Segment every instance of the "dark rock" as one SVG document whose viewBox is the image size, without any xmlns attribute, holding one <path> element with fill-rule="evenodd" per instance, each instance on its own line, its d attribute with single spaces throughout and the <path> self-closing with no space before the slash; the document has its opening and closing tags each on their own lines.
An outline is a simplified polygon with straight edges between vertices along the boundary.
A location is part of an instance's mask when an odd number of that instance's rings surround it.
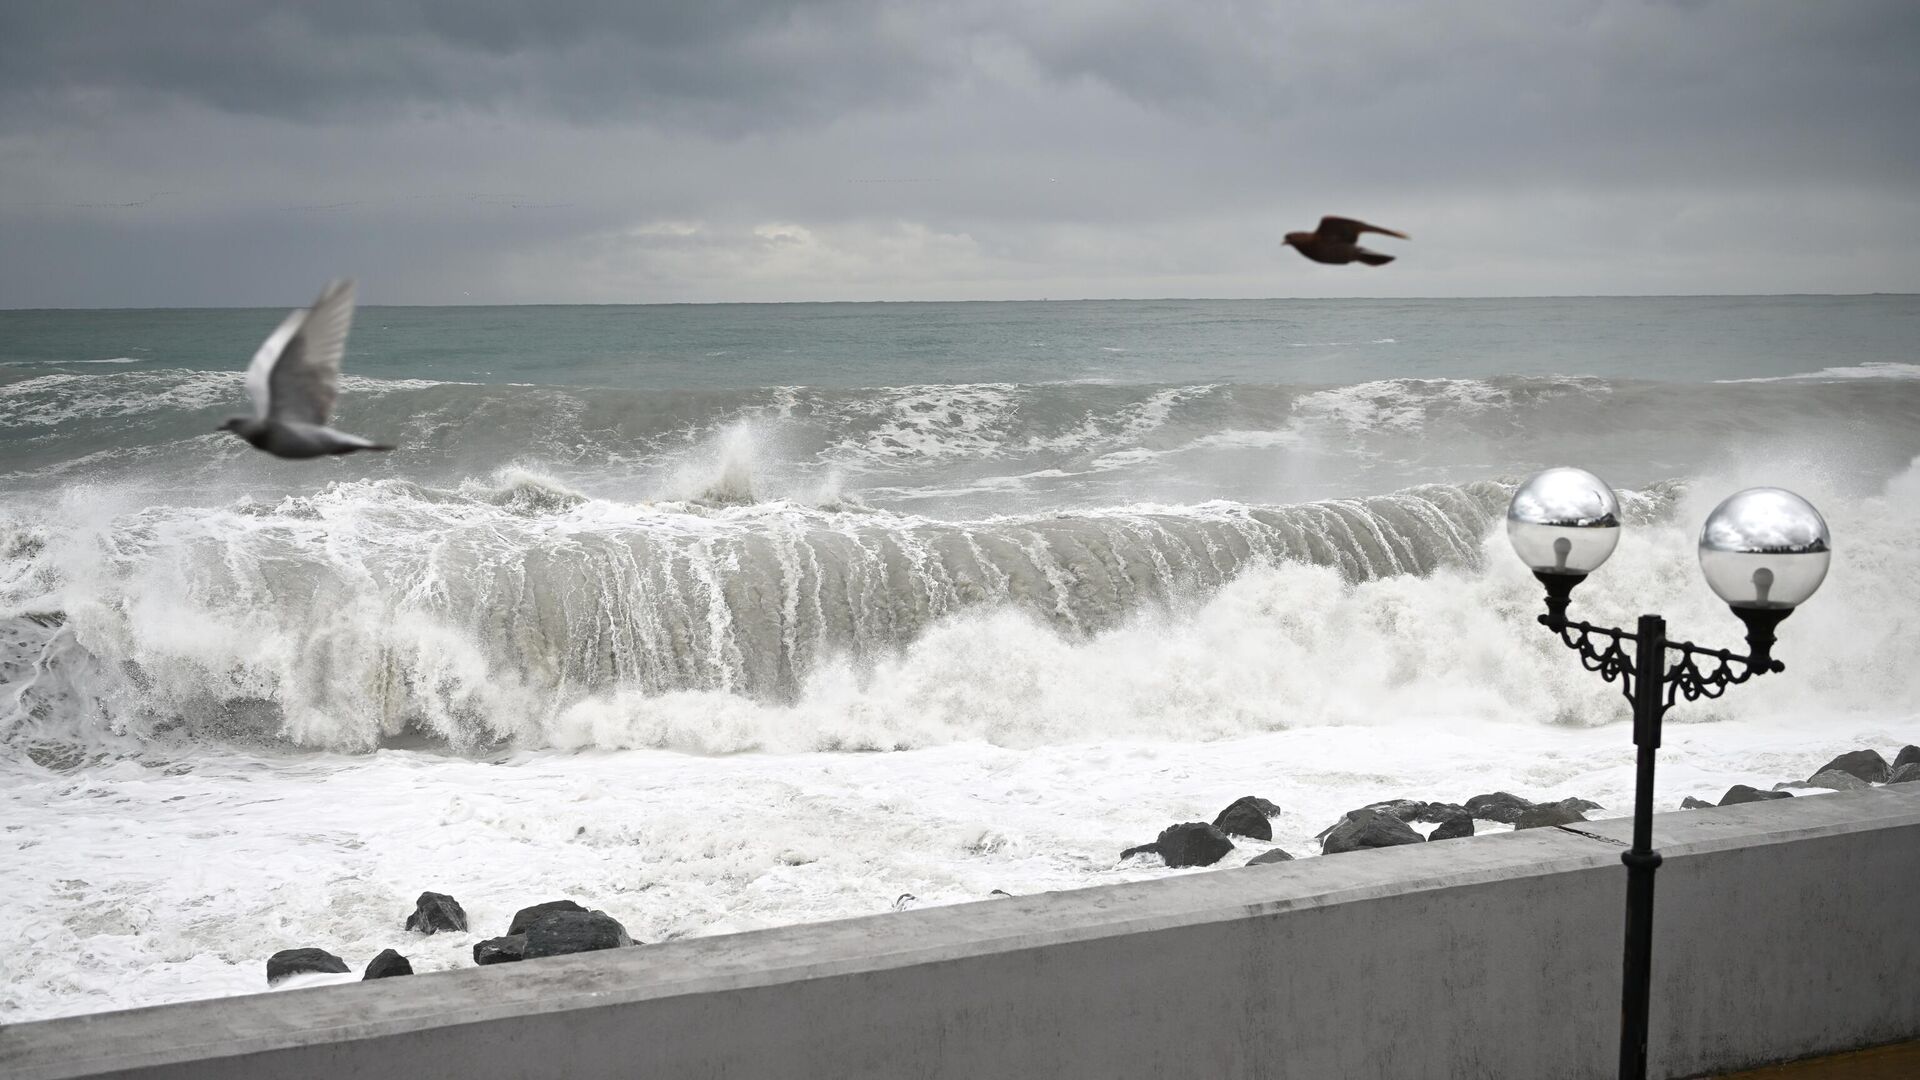
<svg viewBox="0 0 1920 1080">
<path fill-rule="evenodd" d="M 1891 769 L 1896 771 L 1901 767 L 1909 764 L 1920 763 L 1920 745 L 1907 745 L 1899 751 L 1891 765 Z"/>
<path fill-rule="evenodd" d="M 519 910 L 513 917 L 507 931 L 507 935 L 516 935 L 525 933 L 532 923 L 548 913 L 563 911 L 570 912 L 586 912 L 588 909 L 571 900 L 557 900 L 530 906 Z"/>
<path fill-rule="evenodd" d="M 1515 830 L 1557 826 L 1587 821 L 1584 814 L 1579 810 L 1568 804 L 1575 800 L 1569 800 L 1565 802 L 1537 805 L 1521 813 L 1514 823 Z"/>
<path fill-rule="evenodd" d="M 1280 815 L 1280 808 L 1267 800 L 1252 796 L 1244 796 L 1234 801 L 1218 815 L 1212 824 L 1223 833 L 1270 841 L 1272 837 L 1270 818 Z"/>
<path fill-rule="evenodd" d="M 1819 772 L 1803 783 L 1789 786 L 1798 787 L 1820 788 L 1841 791 L 1870 789 L 1872 784 L 1850 773 L 1834 769 L 1827 769 Z"/>
<path fill-rule="evenodd" d="M 1583 798 L 1571 797 L 1549 804 L 1540 804 L 1561 807 L 1583 814 L 1592 811 L 1602 809 L 1601 804 Z"/>
<path fill-rule="evenodd" d="M 1414 820 L 1424 823 L 1445 823 L 1463 817 L 1471 820 L 1473 816 L 1466 806 L 1459 804 L 1432 802 L 1423 805 L 1419 814 Z"/>
<path fill-rule="evenodd" d="M 1893 770 L 1887 783 L 1894 784 L 1920 782 L 1920 760 L 1903 763 Z"/>
<path fill-rule="evenodd" d="M 481 965 L 520 961 L 526 958 L 527 937 L 523 934 L 519 934 L 490 939 L 476 943 L 473 947 L 473 956 L 476 964 Z"/>
<path fill-rule="evenodd" d="M 1283 849 L 1275 848 L 1254 857 L 1248 861 L 1247 866 L 1272 864 L 1293 861 L 1294 857 Z"/>
<path fill-rule="evenodd" d="M 1744 784 L 1736 784 L 1728 789 L 1717 805 L 1723 806 L 1792 797 L 1790 792 L 1778 791 L 1763 791 Z"/>
<path fill-rule="evenodd" d="M 1428 803 L 1409 799 L 1392 799 L 1369 804 L 1349 813 L 1342 818 L 1342 823 L 1353 813 L 1368 812 L 1385 814 L 1402 822 L 1427 821 L 1432 814 L 1445 813 L 1443 809 L 1453 804 Z M 1337 822 L 1316 835 L 1315 840 L 1324 843 L 1325 839 L 1341 822 Z M 1432 820 L 1444 820 L 1443 816 Z"/>
<path fill-rule="evenodd" d="M 1687 810 L 1706 808 L 1712 808 L 1715 804 L 1695 798 L 1691 796 L 1683 797 L 1681 808 Z"/>
<path fill-rule="evenodd" d="M 1157 854 L 1172 868 L 1212 865 L 1235 847 L 1226 834 L 1212 824 L 1200 822 L 1190 822 L 1171 826 L 1161 832 L 1155 842 L 1127 849 L 1120 856 L 1122 860 L 1141 854 Z"/>
<path fill-rule="evenodd" d="M 1885 759 L 1876 750 L 1864 749 L 1839 755 L 1815 772 L 1808 782 L 1813 783 L 1820 774 L 1836 770 L 1853 776 L 1868 783 L 1885 783 L 1891 771 Z"/>
<path fill-rule="evenodd" d="M 1463 813 L 1460 815 L 1444 821 L 1428 835 L 1428 841 L 1439 841 L 1473 836 L 1475 832 L 1473 819 L 1470 815 Z"/>
<path fill-rule="evenodd" d="M 268 959 L 266 972 L 268 985 L 272 986 L 294 975 L 317 972 L 328 973 L 345 973 L 350 970 L 341 958 L 318 948 L 300 948 L 277 952 Z"/>
<path fill-rule="evenodd" d="M 431 892 L 423 892 L 416 901 L 416 911 L 407 918 L 406 929 L 431 934 L 443 930 L 465 932 L 468 928 L 467 916 L 461 906 L 452 896 Z"/>
<path fill-rule="evenodd" d="M 989 893 L 989 899 L 1006 898 L 1013 898 L 1013 894 L 1003 890 L 995 889 Z"/>
<path fill-rule="evenodd" d="M 1389 813 L 1361 808 L 1348 814 L 1326 834 L 1322 846 L 1323 854 L 1343 853 L 1366 848 L 1376 848 L 1424 842 L 1424 838 L 1404 822 Z"/>
<path fill-rule="evenodd" d="M 1403 822 L 1417 821 L 1430 804 L 1417 800 L 1407 799 L 1392 799 L 1369 804 L 1361 809 L 1388 814 Z"/>
<path fill-rule="evenodd" d="M 1474 818 L 1509 824 L 1515 823 L 1521 814 L 1535 806 L 1532 802 L 1506 792 L 1497 792 L 1475 796 L 1467 800 L 1465 807 Z"/>
<path fill-rule="evenodd" d="M 1169 867 L 1206 866 L 1214 864 L 1235 847 L 1227 835 L 1210 823 L 1190 822 L 1173 825 L 1161 832 L 1153 845 Z"/>
<path fill-rule="evenodd" d="M 545 914 L 527 928 L 525 955 L 528 959 L 631 946 L 634 942 L 622 925 L 611 917 L 599 911 L 581 912 L 558 911 Z"/>
<path fill-rule="evenodd" d="M 409 960 L 394 950 L 389 948 L 378 954 L 368 965 L 363 976 L 363 981 L 398 976 L 409 976 L 414 974 Z"/>
</svg>

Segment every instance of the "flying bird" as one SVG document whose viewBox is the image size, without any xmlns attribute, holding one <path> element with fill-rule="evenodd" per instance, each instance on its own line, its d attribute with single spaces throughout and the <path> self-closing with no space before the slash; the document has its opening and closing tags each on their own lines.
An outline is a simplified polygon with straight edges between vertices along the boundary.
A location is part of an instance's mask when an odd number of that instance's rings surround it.
<svg viewBox="0 0 1920 1080">
<path fill-rule="evenodd" d="M 1395 257 L 1379 253 L 1357 246 L 1360 234 L 1370 232 L 1410 240 L 1406 234 L 1345 217 L 1329 216 L 1322 218 L 1315 232 L 1292 232 L 1287 234 L 1283 243 L 1294 247 L 1300 254 L 1315 262 L 1340 265 L 1359 261 L 1371 266 L 1384 265 L 1393 261 Z"/>
<path fill-rule="evenodd" d="M 354 306 L 354 282 L 338 279 L 325 287 L 311 309 L 295 309 L 263 343 L 246 371 L 245 386 L 255 408 L 254 415 L 230 417 L 219 430 L 231 432 L 254 447 L 281 458 L 298 459 L 350 453 L 360 450 L 392 450 L 391 446 L 379 444 L 326 426 L 338 393 L 339 370 Z"/>
</svg>

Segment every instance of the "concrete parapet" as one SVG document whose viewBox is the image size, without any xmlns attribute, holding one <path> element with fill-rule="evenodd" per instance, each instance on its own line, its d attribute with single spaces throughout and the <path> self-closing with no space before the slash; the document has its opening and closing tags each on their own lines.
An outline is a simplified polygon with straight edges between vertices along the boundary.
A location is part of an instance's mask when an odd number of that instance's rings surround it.
<svg viewBox="0 0 1920 1080">
<path fill-rule="evenodd" d="M 0 1029 L 0 1075 L 27 1080 L 104 1076 L 155 1080 L 298 1077 L 820 1077 L 1274 1078 L 1611 1077 L 1615 1066 L 1626 871 L 1617 862 L 1631 823 L 1620 819 L 1283 863 L 451 972 L 44 1021 Z M 1660 815 L 1655 834 L 1666 861 L 1658 875 L 1651 1048 L 1654 1075 L 1691 1076 L 1920 1037 L 1920 784 Z"/>
</svg>

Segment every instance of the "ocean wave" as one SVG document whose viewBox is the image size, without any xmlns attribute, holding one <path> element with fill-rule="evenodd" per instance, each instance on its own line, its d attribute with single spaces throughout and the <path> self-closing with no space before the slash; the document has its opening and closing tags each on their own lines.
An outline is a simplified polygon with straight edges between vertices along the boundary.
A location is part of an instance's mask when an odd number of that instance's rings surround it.
<svg viewBox="0 0 1920 1080">
<path fill-rule="evenodd" d="M 1858 365 L 1828 367 L 1812 372 L 1780 376 L 1718 380 L 1721 384 L 1732 383 L 1813 382 L 1860 379 L 1889 380 L 1920 380 L 1920 364 L 1893 362 L 1868 362 Z"/>
<path fill-rule="evenodd" d="M 1296 725 L 1365 723 L 1436 709 L 1515 722 L 1587 725 L 1619 719 L 1617 691 L 1580 671 L 1535 624 L 1539 587 L 1509 553 L 1498 523 L 1510 486 L 1492 482 L 1298 506 L 1142 505 L 951 523 L 869 508 L 833 509 L 784 502 L 627 504 L 591 498 L 538 474 L 512 474 L 450 490 L 397 481 L 340 483 L 312 496 L 193 512 L 156 507 L 87 521 L 6 521 L 0 545 L 0 753 L 187 740 L 359 750 L 420 738 L 466 753 L 494 746 L 651 747 L 697 752 L 889 749 L 978 740 L 1011 747 L 1100 738 L 1209 739 Z M 1782 632 L 1790 676 L 1737 703 L 1743 713 L 1876 707 L 1920 699 L 1911 611 L 1920 605 L 1920 570 L 1908 540 L 1920 514 L 1909 493 L 1920 463 L 1879 494 L 1856 500 L 1806 485 L 1834 525 L 1837 557 L 1825 588 Z M 1678 634 L 1737 645 L 1741 628 L 1698 578 L 1694 525 L 1736 477 L 1622 492 L 1628 533 L 1613 561 L 1580 589 L 1581 616 L 1622 626 L 1656 602 Z M 1719 705 L 1699 704 L 1691 719 L 1725 716 Z"/>
<path fill-rule="evenodd" d="M 862 508 L 700 501 L 630 504 L 590 499 L 549 478 L 519 473 L 447 490 L 399 480 L 336 483 L 316 495 L 213 509 L 150 507 L 100 520 L 12 522 L 15 545 L 0 610 L 57 619 L 58 633 L 21 631 L 31 653 L 62 658 L 8 682 L 16 731 L 50 715 L 104 717 L 106 730 L 149 735 L 208 724 L 221 733 L 243 728 L 298 744 L 361 750 L 411 729 L 463 748 L 511 737 L 541 742 L 546 721 L 588 696 L 716 692 L 764 702 L 791 701 L 827 667 L 867 668 L 902 652 L 935 626 L 971 611 L 1007 611 L 1072 641 L 1108 632 L 1143 612 L 1186 610 L 1255 566 L 1320 565 L 1343 581 L 1365 581 L 1471 563 L 1506 490 L 1493 482 L 1299 506 L 1126 506 L 1097 511 L 948 522 Z"/>
</svg>

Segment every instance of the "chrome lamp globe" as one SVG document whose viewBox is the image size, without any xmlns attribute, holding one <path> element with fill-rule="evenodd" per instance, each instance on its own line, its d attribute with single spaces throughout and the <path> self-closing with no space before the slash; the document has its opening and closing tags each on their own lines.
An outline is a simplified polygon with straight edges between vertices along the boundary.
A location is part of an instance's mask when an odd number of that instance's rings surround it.
<svg viewBox="0 0 1920 1080">
<path fill-rule="evenodd" d="M 1572 588 L 1607 561 L 1618 544 L 1620 531 L 1618 499 L 1612 489 L 1591 471 L 1562 466 L 1537 473 L 1517 489 L 1507 509 L 1507 533 L 1515 551 L 1547 589 L 1550 618 L 1563 621 Z"/>
<path fill-rule="evenodd" d="M 1707 583 L 1747 626 L 1748 656 L 1668 639 L 1663 617 L 1642 614 L 1634 632 L 1567 619 L 1572 590 L 1606 561 L 1620 540 L 1619 503 L 1612 489 L 1590 471 L 1563 467 L 1539 472 L 1517 488 L 1508 508 L 1507 529 L 1515 551 L 1546 589 L 1546 612 L 1537 619 L 1580 656 L 1583 666 L 1620 685 L 1633 710 L 1637 764 L 1633 843 L 1622 856 L 1628 875 L 1619 1077 L 1640 1080 L 1646 1076 L 1654 875 L 1662 857 L 1651 847 L 1654 769 L 1663 716 L 1679 699 L 1719 698 L 1728 687 L 1786 667 L 1772 656 L 1776 627 L 1819 588 L 1831 563 L 1830 533 L 1815 507 L 1794 493 L 1771 487 L 1748 488 L 1725 499 L 1708 517 L 1699 540 L 1699 560 Z"/>
<path fill-rule="evenodd" d="M 1724 500 L 1707 518 L 1699 542 L 1699 563 L 1710 587 L 1746 623 L 1752 662 L 1782 671 L 1771 658 L 1775 627 L 1818 590 L 1826 575 L 1831 560 L 1829 527 L 1818 511 L 1802 497 L 1780 488 L 1759 487 L 1743 490 Z"/>
</svg>

